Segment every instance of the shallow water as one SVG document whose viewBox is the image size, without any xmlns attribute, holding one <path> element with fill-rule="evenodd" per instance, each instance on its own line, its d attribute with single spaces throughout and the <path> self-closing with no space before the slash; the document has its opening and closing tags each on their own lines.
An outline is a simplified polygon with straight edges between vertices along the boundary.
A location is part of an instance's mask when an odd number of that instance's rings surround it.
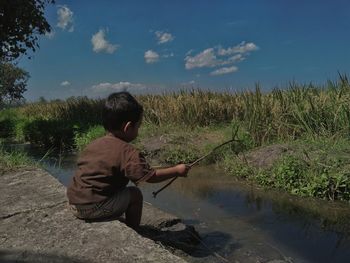
<svg viewBox="0 0 350 263">
<path fill-rule="evenodd" d="M 233 262 L 264 262 L 274 259 L 283 259 L 290 262 L 350 262 L 350 205 L 342 203 L 332 203 L 313 199 L 299 198 L 275 191 L 264 191 L 253 186 L 238 182 L 222 173 L 213 166 L 198 166 L 190 171 L 188 178 L 179 178 L 168 188 L 159 194 L 156 199 L 152 197 L 152 192 L 160 188 L 164 184 L 145 184 L 141 186 L 145 201 L 151 203 L 165 211 L 175 214 L 183 219 L 186 223 L 194 225 L 203 238 L 201 248 L 192 255 L 195 262 L 223 262 L 214 252 Z M 73 155 L 60 158 L 47 158 L 43 161 L 45 168 L 65 185 L 67 185 L 74 171 L 76 157 Z M 24 147 L 36 159 L 43 155 Z"/>
</svg>

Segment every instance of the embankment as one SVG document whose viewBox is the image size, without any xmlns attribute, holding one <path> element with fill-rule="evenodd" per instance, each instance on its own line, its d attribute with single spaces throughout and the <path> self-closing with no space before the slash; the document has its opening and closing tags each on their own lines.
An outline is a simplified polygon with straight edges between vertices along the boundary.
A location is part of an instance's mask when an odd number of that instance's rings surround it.
<svg viewBox="0 0 350 263">
<path fill-rule="evenodd" d="M 147 262 L 186 262 L 186 254 L 182 251 L 188 251 L 195 245 L 197 237 L 194 229 L 181 223 L 180 219 L 165 213 L 145 203 L 141 235 L 117 220 L 113 220 L 106 222 L 86 222 L 73 217 L 67 207 L 65 192 L 65 187 L 49 174 L 41 169 L 34 168 L 0 174 L 0 258 L 0 262 Z M 173 253 L 182 254 L 182 258 Z M 174 253 L 169 252 L 170 247 Z"/>
</svg>

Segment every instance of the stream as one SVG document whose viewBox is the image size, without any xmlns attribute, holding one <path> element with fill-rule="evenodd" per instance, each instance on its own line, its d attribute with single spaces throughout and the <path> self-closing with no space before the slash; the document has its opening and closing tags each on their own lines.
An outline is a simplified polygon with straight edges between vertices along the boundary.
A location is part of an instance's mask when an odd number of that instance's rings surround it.
<svg viewBox="0 0 350 263">
<path fill-rule="evenodd" d="M 140 186 L 144 196 L 144 200 L 165 211 L 178 216 L 187 224 L 193 225 L 200 234 L 203 242 L 202 248 L 192 254 L 193 262 L 225 262 L 215 254 L 225 258 L 230 262 L 282 262 L 274 259 L 281 259 L 285 262 L 350 262 L 350 207 L 348 203 L 331 202 L 309 198 L 296 197 L 276 191 L 260 189 L 255 186 L 240 182 L 231 177 L 225 176 L 223 172 L 214 166 L 198 166 L 192 169 L 187 178 L 179 178 L 174 183 L 155 198 L 151 197 L 153 192 L 165 184 L 152 184 L 146 183 Z M 41 162 L 46 170 L 58 179 L 62 184 L 67 185 L 74 172 L 76 159 L 76 155 L 67 155 L 63 157 L 46 157 Z M 41 159 L 43 154 L 27 146 L 19 147 L 37 160 Z"/>
</svg>

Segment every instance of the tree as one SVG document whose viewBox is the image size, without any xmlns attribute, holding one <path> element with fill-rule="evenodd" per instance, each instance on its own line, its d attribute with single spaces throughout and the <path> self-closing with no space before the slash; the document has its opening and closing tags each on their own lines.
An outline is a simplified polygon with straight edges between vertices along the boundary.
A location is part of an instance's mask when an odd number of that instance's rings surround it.
<svg viewBox="0 0 350 263">
<path fill-rule="evenodd" d="M 23 99 L 23 94 L 26 90 L 26 85 L 29 77 L 29 73 L 22 69 L 17 67 L 10 63 L 0 63 L 0 106 L 7 102 L 14 102 Z"/>
<path fill-rule="evenodd" d="M 22 54 L 27 54 L 28 48 L 34 52 L 39 46 L 38 43 L 38 35 L 44 34 L 51 31 L 51 28 L 44 16 L 44 9 L 46 4 L 54 3 L 54 0 L 0 0 L 0 61 L 11 61 L 16 59 Z"/>
<path fill-rule="evenodd" d="M 47 103 L 47 100 L 44 98 L 46 97 L 40 96 L 38 100 L 39 103 Z"/>
</svg>

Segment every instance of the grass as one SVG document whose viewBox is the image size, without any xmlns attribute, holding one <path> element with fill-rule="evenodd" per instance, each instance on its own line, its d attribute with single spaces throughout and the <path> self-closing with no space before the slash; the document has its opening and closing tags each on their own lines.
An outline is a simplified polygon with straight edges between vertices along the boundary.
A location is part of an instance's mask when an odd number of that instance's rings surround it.
<svg viewBox="0 0 350 263">
<path fill-rule="evenodd" d="M 32 167 L 36 167 L 37 165 L 34 161 L 29 158 L 25 153 L 18 151 L 11 151 L 5 150 L 0 144 L 0 173 L 21 168 Z"/>
<path fill-rule="evenodd" d="M 104 126 L 98 125 L 88 128 L 85 132 L 81 132 L 77 130 L 76 129 L 74 136 L 74 142 L 75 148 L 79 151 L 80 151 L 92 141 L 97 138 L 102 136 L 105 135 L 105 131 L 103 127 Z"/>
<path fill-rule="evenodd" d="M 350 174 L 349 170 L 350 166 L 350 154 L 349 150 L 350 145 L 350 141 L 343 139 L 335 140 L 331 138 L 319 138 L 317 139 L 300 139 L 293 142 L 289 142 L 288 146 L 289 150 L 281 154 L 278 159 L 274 162 L 272 167 L 256 167 L 253 162 L 248 162 L 250 153 L 246 153 L 245 158 L 241 155 L 234 158 L 231 156 L 226 156 L 223 161 L 223 166 L 229 174 L 236 177 L 245 179 L 267 188 L 277 188 L 299 196 L 316 197 L 329 200 L 337 200 L 350 201 Z M 262 159 L 268 156 L 261 156 Z"/>
<path fill-rule="evenodd" d="M 277 140 L 281 140 L 298 138 L 306 133 L 312 136 L 348 136 L 350 132 L 350 107 L 348 102 L 350 98 L 350 85 L 346 76 L 341 76 L 337 82 L 329 82 L 323 86 L 305 85 L 299 85 L 292 83 L 286 89 L 275 89 L 269 93 L 262 93 L 258 84 L 253 91 L 248 91 L 240 93 L 224 93 L 196 90 L 159 95 L 144 95 L 136 97 L 145 107 L 144 122 L 158 126 L 177 125 L 194 128 L 225 124 L 235 121 L 247 131 L 257 146 Z M 86 126 L 91 126 L 99 124 L 103 100 L 90 100 L 86 98 L 77 98 L 57 103 L 47 103 L 43 105 L 39 103 L 27 105 L 19 110 L 23 117 L 37 116 L 38 119 L 49 120 L 63 120 L 74 123 L 84 130 Z"/>
<path fill-rule="evenodd" d="M 319 136 L 348 137 L 350 133 L 350 86 L 347 76 L 340 75 L 338 80 L 334 82 L 329 81 L 324 86 L 319 86 L 291 83 L 284 89 L 275 89 L 268 93 L 263 93 L 257 84 L 255 90 L 238 93 L 216 92 L 197 90 L 183 91 L 160 95 L 145 95 L 136 97 L 143 105 L 145 110 L 144 117 L 144 123 L 160 127 L 179 126 L 191 128 L 230 124 L 234 122 L 242 128 L 255 146 L 271 143 L 280 140 L 292 140 L 307 135 L 315 138 Z M 1 127 L 0 134 L 8 134 L 21 139 L 48 146 L 65 147 L 72 145 L 76 131 L 81 134 L 87 131 L 92 127 L 100 124 L 103 100 L 95 100 L 84 97 L 79 97 L 60 101 L 33 103 L 9 111 L 1 111 L 0 116 Z M 45 129 L 45 133 L 37 132 Z"/>
<path fill-rule="evenodd" d="M 161 127 L 145 123 L 140 129 L 138 138 L 134 143 L 136 147 L 142 150 L 144 154 L 153 159 L 156 159 L 157 163 L 172 164 L 183 163 L 181 162 L 190 163 L 206 153 L 212 148 L 226 139 L 229 127 L 229 125 L 223 126 L 213 126 L 190 128 L 177 125 L 165 125 Z M 209 161 L 209 158 L 203 161 Z"/>
<path fill-rule="evenodd" d="M 236 93 L 195 90 L 182 91 L 159 95 L 141 95 L 136 97 L 144 107 L 144 119 L 139 139 L 133 143 L 140 149 L 166 163 L 190 162 L 205 154 L 222 142 L 231 138 L 233 130 L 238 127 L 237 137 L 241 142 L 222 148 L 205 161 L 221 163 L 230 174 L 253 181 L 266 187 L 279 188 L 294 194 L 319 197 L 331 200 L 350 200 L 348 166 L 345 156 L 346 149 L 340 150 L 342 144 L 350 147 L 350 85 L 347 76 L 339 74 L 337 81 L 329 81 L 322 85 L 291 83 L 282 89 L 277 88 L 267 93 L 262 91 L 258 84 L 253 90 Z M 92 140 L 105 134 L 100 123 L 103 100 L 95 100 L 84 97 L 78 97 L 60 101 L 31 103 L 17 108 L 8 109 L 0 111 L 0 136 L 28 142 L 48 148 L 80 150 Z M 270 169 L 258 169 L 248 164 L 242 156 L 255 148 L 281 142 L 286 143 L 304 151 L 296 151 L 282 156 Z M 149 150 L 151 142 L 159 143 L 158 149 Z"/>
</svg>

